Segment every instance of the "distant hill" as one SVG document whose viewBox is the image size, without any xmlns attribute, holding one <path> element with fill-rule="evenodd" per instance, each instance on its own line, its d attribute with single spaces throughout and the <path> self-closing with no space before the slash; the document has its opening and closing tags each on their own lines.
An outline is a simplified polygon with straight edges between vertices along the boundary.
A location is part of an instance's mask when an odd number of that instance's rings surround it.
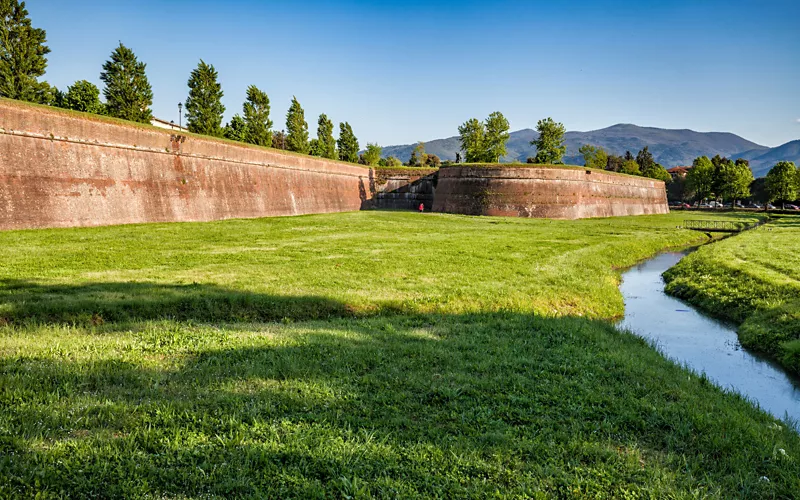
<svg viewBox="0 0 800 500">
<path fill-rule="evenodd" d="M 628 124 L 619 124 L 604 129 L 586 132 L 567 132 L 565 137 L 567 148 L 565 163 L 583 165 L 583 160 L 578 150 L 581 145 L 588 144 L 602 147 L 612 153 L 622 155 L 627 149 L 634 154 L 647 145 L 657 161 L 667 168 L 682 165 L 690 165 L 696 157 L 704 155 L 711 157 L 717 154 L 728 157 L 740 157 L 745 152 L 753 158 L 758 158 L 758 164 L 761 169 L 761 157 L 770 155 L 774 150 L 783 148 L 793 143 L 771 149 L 752 142 L 731 133 L 699 132 L 688 130 L 673 130 L 639 126 Z M 507 145 L 508 155 L 502 160 L 508 162 L 525 162 L 528 157 L 535 155 L 535 148 L 528 143 L 538 135 L 534 130 L 525 129 L 511 133 L 511 137 Z M 443 160 L 455 160 L 456 152 L 460 150 L 458 137 L 426 141 L 426 152 L 437 155 Z M 383 147 L 383 156 L 395 156 L 403 161 L 407 161 L 414 147 L 414 144 Z M 775 154 L 789 154 L 794 150 L 790 147 L 784 152 Z M 765 164 L 772 159 L 765 159 Z"/>
<path fill-rule="evenodd" d="M 755 176 L 760 177 L 766 175 L 769 170 L 779 161 L 793 161 L 796 165 L 800 166 L 800 140 L 796 140 L 774 148 L 750 150 L 732 156 L 736 158 L 743 158 L 748 159 Z"/>
</svg>

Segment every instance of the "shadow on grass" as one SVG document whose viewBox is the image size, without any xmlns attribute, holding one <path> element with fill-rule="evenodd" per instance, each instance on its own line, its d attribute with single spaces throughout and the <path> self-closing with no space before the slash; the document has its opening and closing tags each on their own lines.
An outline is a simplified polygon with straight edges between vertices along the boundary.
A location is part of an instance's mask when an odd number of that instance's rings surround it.
<svg viewBox="0 0 800 500">
<path fill-rule="evenodd" d="M 107 323 L 165 319 L 222 322 L 278 321 L 283 319 L 304 320 L 354 316 L 353 310 L 343 303 L 323 297 L 305 296 L 301 297 L 269 295 L 230 289 L 207 284 L 172 285 L 147 282 L 102 282 L 73 285 L 49 285 L 20 280 L 0 280 L 0 324 L 44 323 L 95 326 Z"/>
<path fill-rule="evenodd" d="M 668 362 L 638 337 L 619 332 L 607 323 L 577 318 L 553 319 L 515 313 L 344 318 L 287 325 L 233 324 L 225 328 L 172 321 L 148 321 L 161 316 L 144 312 L 182 310 L 184 288 L 159 287 L 160 300 L 107 303 L 109 312 L 130 306 L 139 312 L 124 317 L 149 320 L 138 328 L 96 342 L 122 342 L 111 347 L 96 345 L 95 354 L 87 357 L 85 347 L 0 357 L 0 496 L 64 492 L 73 497 L 180 496 L 356 497 L 363 496 L 487 497 L 497 492 L 524 497 L 543 495 L 563 497 L 652 495 L 790 496 L 800 488 L 800 462 L 776 458 L 776 445 L 793 457 L 800 455 L 800 438 L 789 429 L 775 430 L 773 418 Z M 70 308 L 69 313 L 89 314 L 91 308 Z M 270 303 L 271 297 L 250 298 L 255 304 Z M 195 312 L 182 318 L 207 319 Z M 10 328 L 20 336 L 29 327 Z M 328 303 L 329 311 L 347 310 Z M 204 301 L 190 301 L 192 311 Z M 99 298 L 82 304 L 102 304 Z"/>
</svg>

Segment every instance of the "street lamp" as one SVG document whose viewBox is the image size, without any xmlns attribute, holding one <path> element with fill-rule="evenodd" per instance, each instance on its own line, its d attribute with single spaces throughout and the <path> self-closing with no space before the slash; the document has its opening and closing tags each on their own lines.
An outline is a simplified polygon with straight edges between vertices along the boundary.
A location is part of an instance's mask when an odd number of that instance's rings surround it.
<svg viewBox="0 0 800 500">
<path fill-rule="evenodd" d="M 179 115 L 179 130 L 182 130 L 182 111 L 183 103 L 181 102 L 178 103 Z"/>
</svg>

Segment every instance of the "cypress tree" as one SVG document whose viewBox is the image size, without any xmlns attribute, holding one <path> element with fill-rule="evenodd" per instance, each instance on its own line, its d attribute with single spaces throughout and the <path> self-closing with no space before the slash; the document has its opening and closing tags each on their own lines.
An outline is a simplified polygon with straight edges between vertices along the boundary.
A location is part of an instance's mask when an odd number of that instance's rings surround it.
<svg viewBox="0 0 800 500">
<path fill-rule="evenodd" d="M 241 142 L 246 142 L 245 139 L 247 130 L 247 126 L 244 119 L 238 114 L 235 114 L 230 121 L 224 128 L 224 138 Z"/>
<path fill-rule="evenodd" d="M 188 129 L 192 132 L 207 135 L 220 137 L 224 134 L 221 126 L 225 109 L 221 101 L 224 94 L 218 80 L 218 75 L 213 65 L 208 65 L 201 59 L 197 69 L 193 70 L 188 81 L 190 91 L 185 105 Z"/>
<path fill-rule="evenodd" d="M 267 94 L 256 87 L 252 85 L 247 88 L 247 99 L 243 106 L 244 120 L 246 124 L 245 135 L 245 142 L 262 146 L 272 146 L 272 122 L 269 118 L 270 110 L 270 102 Z"/>
<path fill-rule="evenodd" d="M 287 135 L 286 138 L 286 150 L 307 154 L 309 150 L 309 142 L 308 125 L 304 117 L 304 111 L 297 99 L 293 97 L 291 105 L 287 113 L 286 124 Z"/>
<path fill-rule="evenodd" d="M 352 128 L 348 122 L 340 123 L 340 131 L 339 138 L 337 142 L 338 146 L 340 160 L 355 163 L 359 162 L 359 154 L 358 156 L 359 145 L 357 139 L 354 134 Z"/>
<path fill-rule="evenodd" d="M 46 55 L 51 51 L 46 45 L 46 33 L 44 29 L 33 28 L 24 3 L 17 0 L 0 0 L 0 97 L 36 102 L 52 100 L 52 93 L 49 84 L 37 82 L 37 78 L 44 75 L 47 63 Z"/>
<path fill-rule="evenodd" d="M 333 123 L 325 114 L 321 114 L 318 119 L 317 140 L 317 145 L 320 157 L 332 159 L 337 159 L 336 146 L 336 142 L 333 136 Z"/>
<path fill-rule="evenodd" d="M 121 44 L 111 53 L 111 59 L 105 62 L 100 78 L 106 84 L 103 91 L 106 101 L 106 112 L 111 116 L 136 122 L 149 123 L 152 117 L 151 107 L 153 100 L 153 92 L 145 73 L 146 64 L 138 60 L 132 50 Z"/>
</svg>

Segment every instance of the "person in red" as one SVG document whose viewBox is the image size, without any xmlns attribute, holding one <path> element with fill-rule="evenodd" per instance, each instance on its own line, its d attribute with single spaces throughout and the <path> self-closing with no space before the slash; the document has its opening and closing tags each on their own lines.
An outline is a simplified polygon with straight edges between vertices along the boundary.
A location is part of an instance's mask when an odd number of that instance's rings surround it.
<svg viewBox="0 0 800 500">
<path fill-rule="evenodd" d="M 421 203 L 419 206 L 419 211 L 420 213 L 424 212 L 424 203 Z"/>
</svg>

